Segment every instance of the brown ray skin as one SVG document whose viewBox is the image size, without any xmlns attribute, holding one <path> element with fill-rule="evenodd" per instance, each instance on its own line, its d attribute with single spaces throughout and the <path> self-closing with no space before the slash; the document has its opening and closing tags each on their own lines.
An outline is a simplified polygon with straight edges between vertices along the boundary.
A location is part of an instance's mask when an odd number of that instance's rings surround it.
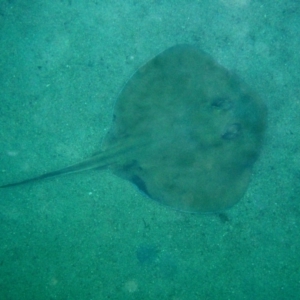
<svg viewBox="0 0 300 300">
<path fill-rule="evenodd" d="M 218 64 L 208 55 L 192 46 L 184 45 L 177 45 L 166 50 L 143 65 L 129 80 L 122 90 L 115 105 L 113 122 L 103 144 L 103 152 L 75 165 L 16 183 L 1 186 L 10 187 L 60 175 L 98 168 L 108 168 L 117 175 L 130 181 L 150 197 L 164 204 L 183 211 L 198 212 L 209 212 L 220 211 L 230 207 L 240 200 L 248 187 L 254 163 L 257 159 L 262 145 L 266 122 L 266 108 L 261 99 L 234 75 Z"/>
</svg>

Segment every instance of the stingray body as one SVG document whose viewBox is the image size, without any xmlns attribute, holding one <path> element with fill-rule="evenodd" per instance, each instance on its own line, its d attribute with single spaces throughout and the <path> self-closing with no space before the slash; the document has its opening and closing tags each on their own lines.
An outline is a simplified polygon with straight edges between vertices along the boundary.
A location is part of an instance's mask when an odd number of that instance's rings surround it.
<svg viewBox="0 0 300 300">
<path fill-rule="evenodd" d="M 250 179 L 252 167 L 258 156 L 262 143 L 266 120 L 266 109 L 260 98 L 253 94 L 238 78 L 216 63 L 210 56 L 191 46 L 185 45 L 177 45 L 162 52 L 137 70 L 121 91 L 115 106 L 112 125 L 104 141 L 102 151 L 81 163 L 37 177 L 1 187 L 13 186 L 46 178 L 90 169 L 109 168 L 115 174 L 132 182 L 148 196 L 164 204 L 183 211 L 198 212 L 210 212 L 223 210 L 233 205 L 241 199 L 247 188 Z"/>
</svg>

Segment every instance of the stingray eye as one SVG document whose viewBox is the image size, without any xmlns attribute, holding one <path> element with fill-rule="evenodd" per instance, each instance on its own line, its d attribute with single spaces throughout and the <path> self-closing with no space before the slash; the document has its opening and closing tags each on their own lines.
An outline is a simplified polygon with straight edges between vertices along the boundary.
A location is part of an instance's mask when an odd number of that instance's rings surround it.
<svg viewBox="0 0 300 300">
<path fill-rule="evenodd" d="M 212 100 L 211 105 L 212 107 L 219 110 L 223 110 L 225 111 L 229 110 L 233 107 L 233 103 L 232 102 L 229 98 L 225 97 L 217 97 Z"/>
<path fill-rule="evenodd" d="M 226 129 L 225 133 L 222 134 L 222 138 L 226 140 L 229 140 L 237 138 L 240 135 L 241 131 L 241 124 L 239 123 L 232 123 L 234 124 L 230 124 Z"/>
</svg>

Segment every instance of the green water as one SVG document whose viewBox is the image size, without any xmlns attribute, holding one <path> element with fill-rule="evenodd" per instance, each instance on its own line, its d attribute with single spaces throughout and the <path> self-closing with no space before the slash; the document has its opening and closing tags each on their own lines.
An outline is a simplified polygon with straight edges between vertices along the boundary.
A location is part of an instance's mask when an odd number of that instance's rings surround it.
<svg viewBox="0 0 300 300">
<path fill-rule="evenodd" d="M 300 167 L 299 68 L 300 64 L 298 35 L 300 4 L 294 1 L 213 0 L 209 1 L 184 0 L 170 1 L 62 1 L 35 1 L 1 0 L 0 5 L 0 184 L 31 177 L 77 162 L 99 150 L 102 140 L 110 125 L 114 103 L 120 89 L 135 70 L 148 59 L 170 46 L 183 43 L 194 44 L 208 52 L 220 63 L 237 74 L 263 98 L 268 108 L 268 127 L 261 155 L 254 168 L 250 185 L 243 199 L 236 205 L 223 213 L 203 215 L 181 213 L 160 205 L 144 196 L 129 183 L 113 175 L 108 171 L 77 174 L 0 191 L 0 300 L 79 299 L 84 300 L 121 299 L 165 300 L 214 299 L 300 299 L 299 215 Z"/>
</svg>

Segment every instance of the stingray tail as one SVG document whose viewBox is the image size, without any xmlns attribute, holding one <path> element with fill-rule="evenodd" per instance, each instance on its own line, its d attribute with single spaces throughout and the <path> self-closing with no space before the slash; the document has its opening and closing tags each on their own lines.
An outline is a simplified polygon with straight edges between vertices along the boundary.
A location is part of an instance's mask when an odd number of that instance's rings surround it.
<svg viewBox="0 0 300 300">
<path fill-rule="evenodd" d="M 108 156 L 101 153 L 85 160 L 79 163 L 72 165 L 68 167 L 64 168 L 51 172 L 35 177 L 23 180 L 18 182 L 12 183 L 7 184 L 0 186 L 0 188 L 5 188 L 12 187 L 29 183 L 38 181 L 40 180 L 54 177 L 64 175 L 75 173 L 87 170 L 102 168 L 106 167 L 107 165 L 111 164 L 111 162 Z"/>
</svg>

